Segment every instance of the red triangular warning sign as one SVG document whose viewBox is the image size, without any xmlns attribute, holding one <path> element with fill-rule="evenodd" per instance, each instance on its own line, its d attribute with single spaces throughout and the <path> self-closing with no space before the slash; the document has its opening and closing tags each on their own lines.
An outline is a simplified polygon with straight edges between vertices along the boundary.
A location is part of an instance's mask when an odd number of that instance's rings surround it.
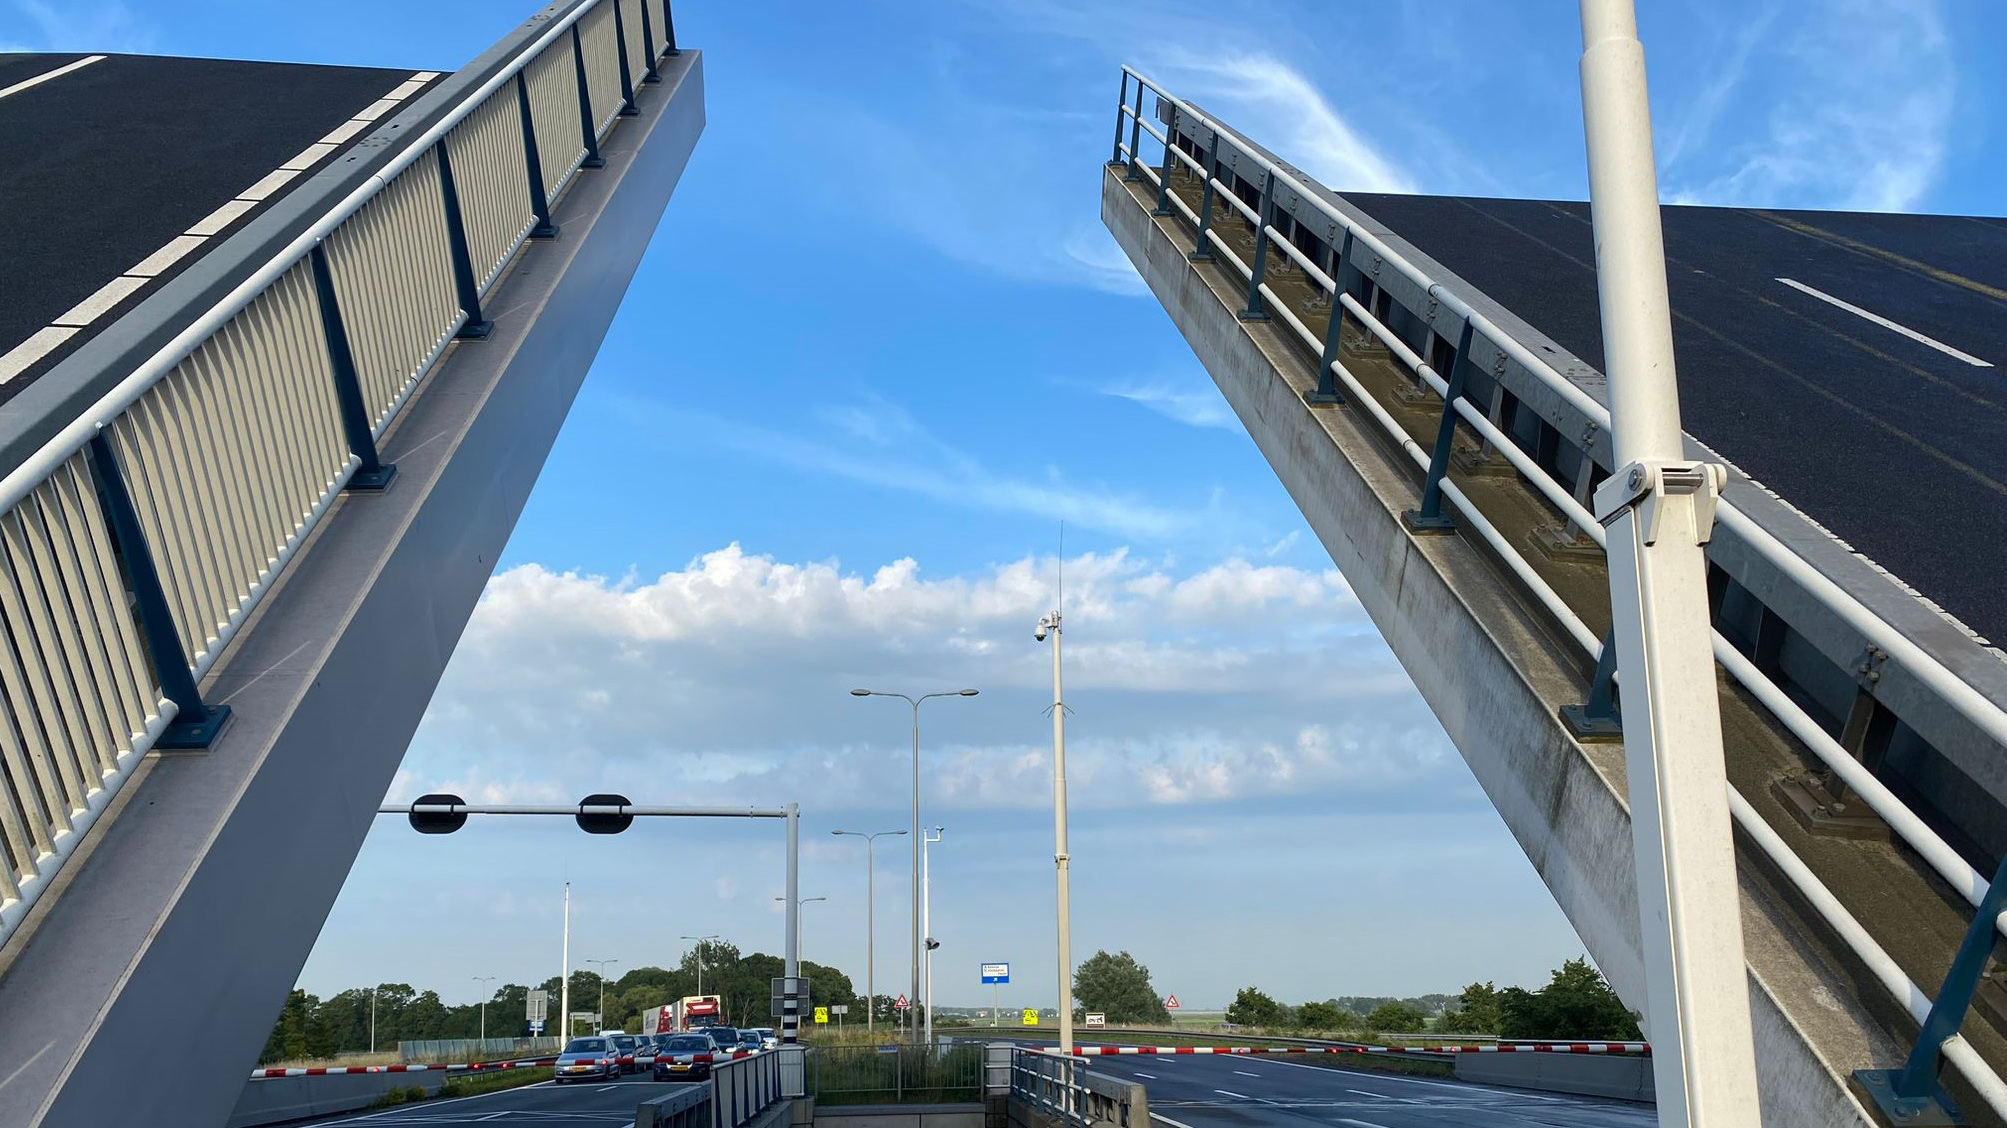
<svg viewBox="0 0 2007 1128">
<path fill-rule="evenodd" d="M 1165 1002 L 1166 1009 L 1179 1009 L 1180 1003 L 1175 995 L 1169 995 Z"/>
</svg>

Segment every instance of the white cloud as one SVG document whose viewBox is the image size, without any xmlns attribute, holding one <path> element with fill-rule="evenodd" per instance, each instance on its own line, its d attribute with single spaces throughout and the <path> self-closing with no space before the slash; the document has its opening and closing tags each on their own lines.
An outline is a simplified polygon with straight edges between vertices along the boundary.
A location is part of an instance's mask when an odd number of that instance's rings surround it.
<svg viewBox="0 0 2007 1128">
<path fill-rule="evenodd" d="M 927 705 L 927 803 L 962 809 L 1032 808 L 1049 801 L 1049 659 L 1029 629 L 1054 598 L 1054 561 L 1023 558 L 974 575 L 927 578 L 910 558 L 857 574 L 832 563 L 787 564 L 730 546 L 647 582 L 555 573 L 527 564 L 494 577 L 442 683 L 393 794 L 444 790 L 488 801 L 556 802 L 602 787 L 632 792 L 636 776 L 670 782 L 687 802 L 773 803 L 776 792 L 812 795 L 819 809 L 870 809 L 898 790 L 907 763 L 904 712 L 844 692 L 857 684 L 909 693 L 976 685 L 982 697 Z M 1186 574 L 1122 553 L 1069 558 L 1065 570 L 1067 687 L 1072 719 L 1068 769 L 1082 807 L 1116 808 L 1320 794 L 1430 802 L 1469 785 L 1447 744 L 1337 574 L 1231 560 Z"/>
<path fill-rule="evenodd" d="M 1105 394 L 1130 401 L 1166 417 L 1189 426 L 1239 431 L 1238 420 L 1219 392 L 1208 382 L 1175 383 L 1170 381 L 1156 380 L 1131 382 L 1102 389 Z"/>
<path fill-rule="evenodd" d="M 1699 142 L 1676 128 L 1666 180 L 1669 200 L 1686 203 L 1895 211 L 1917 208 L 1942 174 L 1951 132 L 1958 78 L 1940 6 L 1935 0 L 1824 0 L 1794 7 L 1792 23 L 1774 22 L 1775 33 L 1701 89 L 1694 112 L 1701 139 L 1716 139 L 1710 152 L 1699 151 Z M 1761 123 L 1752 133 L 1729 140 L 1713 122 L 1725 113 Z M 1724 87 L 1742 90 L 1739 99 L 1726 110 L 1709 105 L 1726 98 Z"/>
<path fill-rule="evenodd" d="M 0 52 L 96 52 L 145 53 L 152 50 L 158 37 L 156 29 L 121 3 L 95 3 L 84 0 L 54 4 L 41 0 L 12 0 L 6 6 L 18 13 L 18 19 L 2 21 L 6 38 L 0 40 Z"/>
</svg>

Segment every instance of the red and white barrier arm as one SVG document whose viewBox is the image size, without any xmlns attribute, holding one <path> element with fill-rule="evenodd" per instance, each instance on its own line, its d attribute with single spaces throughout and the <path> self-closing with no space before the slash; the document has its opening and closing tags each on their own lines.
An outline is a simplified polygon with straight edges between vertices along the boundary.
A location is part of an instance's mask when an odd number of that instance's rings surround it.
<svg viewBox="0 0 2007 1128">
<path fill-rule="evenodd" d="M 278 1068 L 254 1070 L 249 1077 L 253 1080 L 275 1079 L 292 1077 L 441 1072 L 475 1072 L 551 1066 L 556 1064 L 556 1058 L 500 1062 L 445 1064 L 406 1064 L 340 1067 Z"/>
<path fill-rule="evenodd" d="M 1430 1054 L 1503 1053 L 1602 1054 L 1650 1054 L 1649 1044 L 1641 1042 L 1579 1042 L 1476 1045 L 1289 1047 L 1095 1046 L 1074 1046 L 1073 1056 L 1182 1055 L 1348 1054 Z"/>
</svg>

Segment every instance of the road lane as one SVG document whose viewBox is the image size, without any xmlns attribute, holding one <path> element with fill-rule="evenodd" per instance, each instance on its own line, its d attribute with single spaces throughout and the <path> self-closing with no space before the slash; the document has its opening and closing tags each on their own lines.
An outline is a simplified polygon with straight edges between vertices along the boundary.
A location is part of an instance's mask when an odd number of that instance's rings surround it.
<svg viewBox="0 0 2007 1128">
<path fill-rule="evenodd" d="M 473 1097 L 427 1101 L 389 1108 L 341 1114 L 301 1123 L 312 1128 L 409 1128 L 416 1125 L 449 1126 L 480 1124 L 534 1125 L 540 1128 L 622 1128 L 633 1123 L 639 1102 L 667 1094 L 682 1086 L 677 1083 L 655 1083 L 646 1072 L 613 1083 L 593 1084 L 545 1082 Z"/>
<path fill-rule="evenodd" d="M 1195 1056 L 1146 1059 L 1111 1057 L 1093 1059 L 1092 1069 L 1145 1084 L 1152 1116 L 1172 1128 L 1302 1128 L 1304 1123 L 1397 1128 L 1647 1128 L 1657 1125 L 1656 1110 L 1650 1105 L 1327 1066 L 1272 1057 L 1253 1062 L 1243 1058 Z"/>
</svg>

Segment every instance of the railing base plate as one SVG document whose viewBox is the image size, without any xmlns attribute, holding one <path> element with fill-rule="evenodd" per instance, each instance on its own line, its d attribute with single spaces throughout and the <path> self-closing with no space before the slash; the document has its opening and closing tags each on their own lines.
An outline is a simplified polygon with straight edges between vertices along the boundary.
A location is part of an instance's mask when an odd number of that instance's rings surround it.
<svg viewBox="0 0 2007 1128">
<path fill-rule="evenodd" d="M 1413 534 L 1420 536 L 1452 534 L 1458 529 L 1454 519 L 1447 516 L 1438 515 L 1432 517 L 1423 515 L 1420 510 L 1403 510 L 1402 517 L 1403 521 Z"/>
<path fill-rule="evenodd" d="M 1899 1069 L 1884 1070 L 1857 1070 L 1852 1073 L 1852 1079 L 1887 1123 L 1905 1128 L 1956 1128 L 1967 1123 L 1945 1091 L 1937 1086 L 1931 1095 L 1918 1098 L 1904 1098 L 1897 1095 L 1893 1087 L 1903 1071 Z"/>
<path fill-rule="evenodd" d="M 1585 704 L 1562 705 L 1558 711 L 1560 718 L 1579 743 L 1621 742 L 1623 735 L 1621 718 L 1616 716 L 1604 717 L 1594 716 L 1589 713 Z"/>
<path fill-rule="evenodd" d="M 209 709 L 207 718 L 197 721 L 176 721 L 168 726 L 154 743 L 155 749 L 172 750 L 207 749 L 220 736 L 230 719 L 232 712 L 228 705 L 219 705 Z"/>
<path fill-rule="evenodd" d="M 345 488 L 350 492 L 363 492 L 380 493 L 388 490 L 396 478 L 397 470 L 395 463 L 385 463 L 373 471 L 358 470 L 350 479 Z"/>
<path fill-rule="evenodd" d="M 469 321 L 456 333 L 456 339 L 473 340 L 484 339 L 491 335 L 494 325 L 493 320 Z"/>
</svg>

